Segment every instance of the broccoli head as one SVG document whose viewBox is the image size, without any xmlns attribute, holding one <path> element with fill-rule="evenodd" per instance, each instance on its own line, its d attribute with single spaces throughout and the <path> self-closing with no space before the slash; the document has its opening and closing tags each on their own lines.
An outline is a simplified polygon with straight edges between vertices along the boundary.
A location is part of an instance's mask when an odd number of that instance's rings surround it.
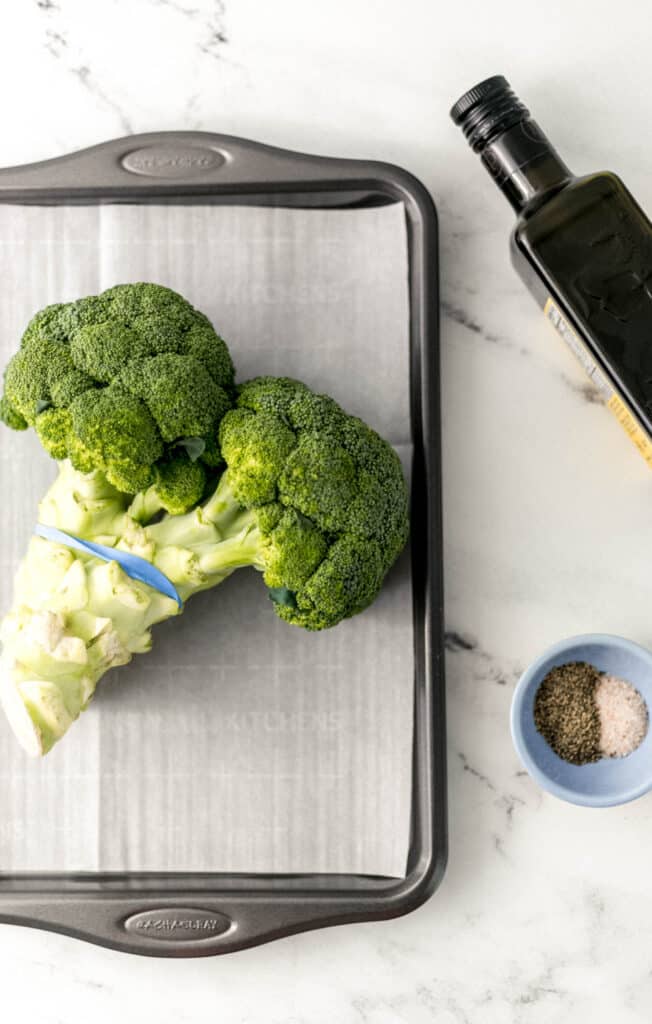
<svg viewBox="0 0 652 1024">
<path fill-rule="evenodd" d="M 236 406 L 220 422 L 219 443 L 227 467 L 212 497 L 197 511 L 183 518 L 167 517 L 145 529 L 160 551 L 194 551 L 202 581 L 196 589 L 211 586 L 239 566 L 251 565 L 261 570 L 280 618 L 313 631 L 330 627 L 366 608 L 376 598 L 385 576 L 406 543 L 408 532 L 408 493 L 400 462 L 392 447 L 361 420 L 344 412 L 331 398 L 316 394 L 299 382 L 285 378 L 260 377 L 240 386 Z M 218 542 L 205 543 L 203 530 L 208 523 L 216 529 Z M 174 558 L 160 563 L 174 577 Z"/>
<path fill-rule="evenodd" d="M 33 422 L 45 446 L 60 459 L 59 474 L 39 506 L 40 523 L 146 560 L 167 576 L 182 604 L 199 591 L 218 585 L 240 567 L 250 566 L 262 572 L 276 611 L 283 620 L 310 630 L 323 630 L 361 611 L 373 601 L 408 536 L 408 494 L 399 459 L 388 443 L 333 401 L 290 379 L 262 377 L 240 386 L 237 402 L 205 442 L 200 433 L 210 428 L 213 376 L 192 410 L 188 407 L 179 350 L 129 361 L 120 374 L 77 393 L 65 407 L 53 403 L 37 413 L 31 403 L 53 393 L 44 373 L 44 390 L 22 395 L 17 414 Z M 180 612 L 178 600 L 123 570 L 118 559 L 104 562 L 93 553 L 36 535 L 18 574 L 14 606 L 1 627 L 0 700 L 21 743 L 30 754 L 45 754 L 87 706 L 103 673 L 150 649 L 152 626 Z M 211 496 L 204 499 L 204 469 L 197 453 L 215 462 L 220 445 L 226 466 Z M 196 351 L 187 360 L 198 380 L 207 364 Z M 167 438 L 190 429 L 198 433 L 172 448 Z M 110 462 L 112 482 L 95 465 Z M 123 313 L 136 323 L 132 298 Z M 138 445 L 141 462 L 135 462 L 129 440 Z M 52 332 L 48 344 L 69 346 Z M 109 360 L 103 349 L 101 359 L 107 377 Z"/>
<path fill-rule="evenodd" d="M 139 283 L 116 286 L 100 294 L 73 302 L 48 306 L 33 317 L 23 336 L 20 348 L 6 367 L 0 417 L 11 429 L 34 427 L 45 450 L 56 460 L 69 458 L 75 468 L 85 473 L 100 469 L 112 484 L 128 495 L 151 489 L 147 505 L 152 511 L 155 505 L 177 515 L 199 502 L 207 486 L 207 474 L 222 462 L 215 441 L 220 420 L 232 403 L 235 373 L 227 347 L 207 318 L 173 290 L 154 284 Z"/>
</svg>

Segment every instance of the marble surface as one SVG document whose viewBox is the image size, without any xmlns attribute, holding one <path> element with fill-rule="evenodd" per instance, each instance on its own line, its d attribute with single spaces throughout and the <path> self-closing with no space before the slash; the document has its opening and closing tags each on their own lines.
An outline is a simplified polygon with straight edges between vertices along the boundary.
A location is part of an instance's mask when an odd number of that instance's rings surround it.
<svg viewBox="0 0 652 1024">
<path fill-rule="evenodd" d="M 622 0 L 617 9 L 603 0 L 548 3 L 544 13 L 513 0 L 431 4 L 430 0 L 333 0 L 328 4 L 242 0 L 13 0 L 0 13 L 0 83 L 4 97 L 0 165 L 42 158 L 128 132 L 183 127 L 231 132 L 302 150 L 394 160 L 421 176 L 437 198 L 442 232 L 444 446 L 451 848 L 448 874 L 434 899 L 407 919 L 314 932 L 220 960 L 171 962 L 132 958 L 61 936 L 0 925 L 1 1002 L 40 1024 L 150 1020 L 168 1024 L 207 1019 L 233 1024 L 425 1024 L 528 1024 L 649 1020 L 652 985 L 647 841 L 652 823 L 652 796 L 620 809 L 599 812 L 567 806 L 541 793 L 520 769 L 507 730 L 510 698 L 519 671 L 550 642 L 577 631 L 613 631 L 652 646 L 648 599 L 652 477 L 512 272 L 507 257 L 511 212 L 447 118 L 448 105 L 469 85 L 498 70 L 509 76 L 574 170 L 587 171 L 607 165 L 622 173 L 643 205 L 652 208 L 652 181 L 640 118 L 651 86 L 648 3 Z"/>
</svg>

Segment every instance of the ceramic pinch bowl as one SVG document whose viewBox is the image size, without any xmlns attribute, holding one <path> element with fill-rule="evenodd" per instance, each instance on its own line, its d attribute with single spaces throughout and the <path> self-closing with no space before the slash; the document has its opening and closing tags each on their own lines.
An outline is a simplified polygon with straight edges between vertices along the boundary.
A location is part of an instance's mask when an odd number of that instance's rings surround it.
<svg viewBox="0 0 652 1024">
<path fill-rule="evenodd" d="M 556 754 L 536 729 L 534 722 L 534 702 L 539 685 L 553 668 L 569 662 L 583 661 L 591 664 L 601 671 L 624 679 L 637 689 L 648 707 L 648 717 L 652 708 L 652 652 L 624 638 L 603 634 L 587 634 L 562 640 L 551 647 L 527 668 L 516 685 L 511 708 L 511 729 L 514 745 L 522 763 L 532 778 L 546 791 L 567 802 L 590 807 L 607 807 L 623 804 L 638 798 L 652 789 L 652 732 L 650 728 L 639 747 L 624 758 L 604 758 L 597 762 L 580 766 L 567 763 Z"/>
</svg>

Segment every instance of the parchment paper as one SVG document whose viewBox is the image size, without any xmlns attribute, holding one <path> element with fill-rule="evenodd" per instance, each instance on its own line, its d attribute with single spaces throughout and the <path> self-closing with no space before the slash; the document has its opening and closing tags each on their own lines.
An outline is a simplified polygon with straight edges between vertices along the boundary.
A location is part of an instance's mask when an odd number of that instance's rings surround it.
<svg viewBox="0 0 652 1024">
<path fill-rule="evenodd" d="M 356 872 L 398 876 L 405 874 L 410 812 L 413 697 L 411 594 L 408 556 L 404 554 L 372 609 L 330 631 L 311 634 L 277 620 L 256 571 L 242 569 L 217 589 L 193 598 L 182 617 L 155 628 L 153 652 L 104 677 L 92 705 L 53 752 L 38 762 L 26 757 L 0 719 L 0 870 L 172 870 L 272 872 Z M 361 416 L 393 442 L 409 469 L 407 253 L 404 214 L 400 205 L 362 211 L 307 211 L 255 208 L 166 206 L 24 207 L 0 205 L 0 360 L 4 367 L 32 313 L 49 302 L 70 300 L 127 281 L 150 280 L 174 287 L 206 313 L 230 344 L 240 379 L 263 373 L 292 375 L 332 395 L 348 410 Z M 12 577 L 36 519 L 38 501 L 56 472 L 34 437 L 0 428 L 1 601 L 3 614 L 11 601 Z"/>
</svg>

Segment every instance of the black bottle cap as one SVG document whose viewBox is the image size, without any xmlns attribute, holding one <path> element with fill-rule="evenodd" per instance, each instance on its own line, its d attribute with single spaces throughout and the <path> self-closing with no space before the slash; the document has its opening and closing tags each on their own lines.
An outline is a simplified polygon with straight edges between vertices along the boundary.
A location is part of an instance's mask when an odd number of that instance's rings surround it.
<svg viewBox="0 0 652 1024">
<path fill-rule="evenodd" d="M 476 152 L 481 152 L 493 139 L 518 123 L 529 118 L 529 111 L 514 93 L 504 75 L 495 75 L 481 82 L 469 90 L 455 103 L 450 112 L 451 119 L 461 127 L 472 149 Z"/>
</svg>

